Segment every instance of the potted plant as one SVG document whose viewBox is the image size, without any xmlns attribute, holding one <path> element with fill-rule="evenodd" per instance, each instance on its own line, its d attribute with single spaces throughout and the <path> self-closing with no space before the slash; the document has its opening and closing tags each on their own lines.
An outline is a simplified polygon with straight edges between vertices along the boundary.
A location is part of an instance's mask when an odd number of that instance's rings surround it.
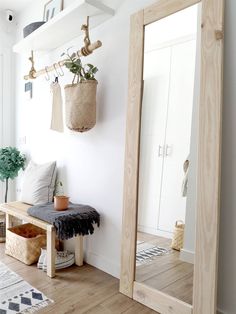
<svg viewBox="0 0 236 314">
<path fill-rule="evenodd" d="M 95 126 L 96 122 L 96 100 L 97 80 L 95 79 L 95 75 L 98 71 L 97 67 L 90 64 L 83 65 L 80 58 L 75 54 L 70 55 L 67 49 L 67 53 L 63 53 L 62 56 L 65 55 L 69 58 L 66 59 L 65 65 L 74 76 L 73 77 L 72 84 L 65 85 L 65 96 L 66 118 L 66 124 L 69 129 L 80 132 L 84 132 L 89 130 Z"/>
<path fill-rule="evenodd" d="M 60 211 L 62 211 L 68 209 L 69 203 L 69 197 L 64 195 L 63 183 L 60 181 L 58 181 L 56 185 L 56 192 L 54 198 L 54 206 L 55 210 Z"/>
<path fill-rule="evenodd" d="M 17 148 L 13 147 L 7 147 L 5 148 L 1 148 L 0 151 L 0 180 L 6 182 L 5 195 L 5 203 L 7 203 L 9 179 L 12 179 L 16 178 L 20 169 L 24 169 L 26 159 L 24 155 L 20 153 L 20 152 Z"/>
</svg>

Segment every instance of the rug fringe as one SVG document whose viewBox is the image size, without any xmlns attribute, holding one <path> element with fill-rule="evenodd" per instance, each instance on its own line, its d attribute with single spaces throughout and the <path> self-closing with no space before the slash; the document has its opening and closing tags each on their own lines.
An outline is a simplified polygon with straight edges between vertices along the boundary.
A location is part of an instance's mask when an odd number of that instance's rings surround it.
<svg viewBox="0 0 236 314">
<path fill-rule="evenodd" d="M 35 312 L 53 303 L 54 303 L 54 301 L 50 299 L 47 299 L 35 305 L 30 307 L 31 308 L 28 308 L 23 311 L 19 312 L 21 314 L 30 314 Z"/>
</svg>

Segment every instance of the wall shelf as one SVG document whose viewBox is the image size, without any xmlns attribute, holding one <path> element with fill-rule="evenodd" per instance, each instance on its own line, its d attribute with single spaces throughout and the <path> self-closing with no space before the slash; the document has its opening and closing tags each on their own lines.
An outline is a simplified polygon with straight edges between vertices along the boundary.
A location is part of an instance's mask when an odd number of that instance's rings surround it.
<svg viewBox="0 0 236 314">
<path fill-rule="evenodd" d="M 13 46 L 13 51 L 22 54 L 29 54 L 31 50 L 38 51 L 50 51 L 81 35 L 82 35 L 81 26 L 82 24 L 86 24 L 86 17 L 90 15 L 90 29 L 95 27 L 104 22 L 109 18 L 115 14 L 114 10 L 97 0 L 75 0 L 73 3 L 62 11 L 52 19 L 43 25 L 28 36 Z"/>
</svg>

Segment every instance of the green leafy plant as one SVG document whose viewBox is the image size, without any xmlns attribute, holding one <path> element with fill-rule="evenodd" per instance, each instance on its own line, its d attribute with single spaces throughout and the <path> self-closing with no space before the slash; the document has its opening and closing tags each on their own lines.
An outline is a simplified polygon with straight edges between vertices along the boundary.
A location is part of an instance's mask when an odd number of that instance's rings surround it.
<svg viewBox="0 0 236 314">
<path fill-rule="evenodd" d="M 12 180 L 18 176 L 18 173 L 20 169 L 24 169 L 26 159 L 24 155 L 20 153 L 20 152 L 17 148 L 13 147 L 8 147 L 4 148 L 0 148 L 0 180 L 4 182 L 5 181 L 6 181 L 5 200 L 7 203 L 8 187 L 9 179 L 13 179 Z"/>
<path fill-rule="evenodd" d="M 60 56 L 67 56 L 65 63 L 66 68 L 72 73 L 74 74 L 74 77 L 72 83 L 73 85 L 77 76 L 77 83 L 84 81 L 91 80 L 95 80 L 95 75 L 98 71 L 98 68 L 91 64 L 87 64 L 83 66 L 81 59 L 74 53 L 70 55 L 69 52 L 70 47 L 68 50 L 67 48 L 67 53 L 64 53 Z"/>
<path fill-rule="evenodd" d="M 56 184 L 55 192 L 55 196 L 62 196 L 64 195 L 64 191 L 63 184 L 61 181 L 57 181 Z"/>
</svg>

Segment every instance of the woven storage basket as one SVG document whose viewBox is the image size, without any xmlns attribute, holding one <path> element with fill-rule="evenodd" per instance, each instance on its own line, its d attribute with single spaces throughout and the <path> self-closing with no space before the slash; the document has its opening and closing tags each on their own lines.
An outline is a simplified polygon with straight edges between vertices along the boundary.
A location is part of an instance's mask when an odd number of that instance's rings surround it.
<svg viewBox="0 0 236 314">
<path fill-rule="evenodd" d="M 0 243 L 5 242 L 6 234 L 6 227 L 5 214 L 1 212 L 0 213 Z"/>
<path fill-rule="evenodd" d="M 41 252 L 41 248 L 46 246 L 46 232 L 42 229 L 29 223 L 15 227 L 9 228 L 6 232 L 6 242 L 5 253 L 21 261 L 27 265 L 30 265 L 37 262 L 39 258 Z"/>
<path fill-rule="evenodd" d="M 80 132 L 84 132 L 89 130 L 95 126 L 96 122 L 96 96 L 97 84 L 98 84 L 96 80 L 87 80 L 89 81 L 84 81 L 77 84 L 70 84 L 65 86 L 65 100 L 66 124 L 69 129 Z"/>
<path fill-rule="evenodd" d="M 172 248 L 179 251 L 183 248 L 184 236 L 184 231 L 185 225 L 183 221 L 176 221 L 175 227 L 174 230 L 172 242 L 171 244 L 171 248 Z"/>
</svg>

